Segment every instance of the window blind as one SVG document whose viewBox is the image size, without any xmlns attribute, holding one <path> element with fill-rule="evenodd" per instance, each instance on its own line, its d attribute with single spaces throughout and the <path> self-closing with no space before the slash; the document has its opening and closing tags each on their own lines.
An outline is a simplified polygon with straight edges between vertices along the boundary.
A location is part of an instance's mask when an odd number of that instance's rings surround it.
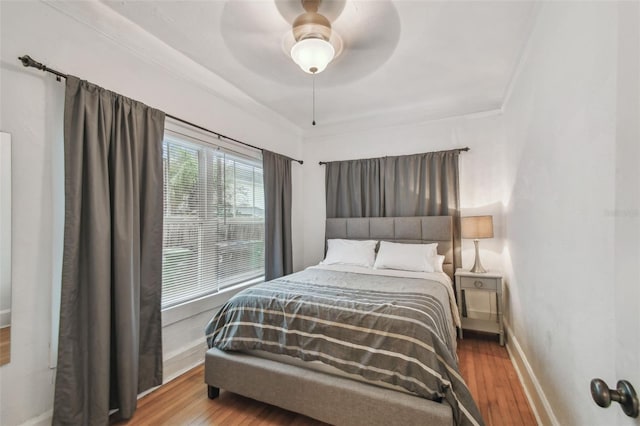
<svg viewBox="0 0 640 426">
<path fill-rule="evenodd" d="M 164 218 L 163 251 L 162 307 L 165 308 L 217 292 L 224 288 L 259 278 L 264 276 L 264 202 L 262 160 L 240 154 L 186 137 L 182 138 L 166 133 L 163 143 Z"/>
</svg>

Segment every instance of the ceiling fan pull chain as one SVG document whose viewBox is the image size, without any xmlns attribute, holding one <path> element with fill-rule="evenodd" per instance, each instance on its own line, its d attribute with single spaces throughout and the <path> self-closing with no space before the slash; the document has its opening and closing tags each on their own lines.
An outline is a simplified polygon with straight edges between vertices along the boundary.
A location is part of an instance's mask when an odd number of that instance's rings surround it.
<svg viewBox="0 0 640 426">
<path fill-rule="evenodd" d="M 312 76 L 312 104 L 313 102 L 312 109 L 312 125 L 314 126 L 316 125 L 315 116 L 315 73 L 313 73 Z"/>
</svg>

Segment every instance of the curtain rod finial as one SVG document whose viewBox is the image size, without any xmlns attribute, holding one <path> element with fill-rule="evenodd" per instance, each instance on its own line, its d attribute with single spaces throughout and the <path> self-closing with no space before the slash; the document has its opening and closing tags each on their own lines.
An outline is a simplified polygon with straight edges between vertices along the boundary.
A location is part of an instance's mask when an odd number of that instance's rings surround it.
<svg viewBox="0 0 640 426">
<path fill-rule="evenodd" d="M 32 59 L 29 55 L 25 55 L 17 58 L 22 62 L 22 63 L 24 67 L 34 67 L 38 68 L 41 64 Z"/>
</svg>

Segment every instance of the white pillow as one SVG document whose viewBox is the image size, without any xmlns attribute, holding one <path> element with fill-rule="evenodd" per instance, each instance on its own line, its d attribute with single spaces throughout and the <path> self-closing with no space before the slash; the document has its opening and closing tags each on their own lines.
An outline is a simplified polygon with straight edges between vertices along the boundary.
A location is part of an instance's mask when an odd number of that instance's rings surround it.
<svg viewBox="0 0 640 426">
<path fill-rule="evenodd" d="M 427 244 L 406 244 L 381 241 L 377 257 L 374 266 L 377 269 L 392 269 L 412 271 L 434 272 L 434 263 L 432 259 L 437 255 L 437 243 Z"/>
<path fill-rule="evenodd" d="M 431 258 L 431 259 L 434 270 L 434 272 L 443 272 L 443 264 L 445 259 L 445 255 L 437 255 Z"/>
<path fill-rule="evenodd" d="M 328 247 L 325 259 L 320 263 L 325 265 L 338 264 L 358 265 L 359 266 L 372 267 L 375 260 L 375 249 L 377 244 L 377 240 L 368 240 L 362 241 L 338 239 L 329 239 L 327 242 Z"/>
</svg>

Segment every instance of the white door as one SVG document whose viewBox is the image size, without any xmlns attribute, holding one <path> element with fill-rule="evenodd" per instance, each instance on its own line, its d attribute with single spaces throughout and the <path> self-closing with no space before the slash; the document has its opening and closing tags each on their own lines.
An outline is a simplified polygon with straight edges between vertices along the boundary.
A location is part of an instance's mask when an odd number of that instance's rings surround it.
<svg viewBox="0 0 640 426">
<path fill-rule="evenodd" d="M 616 376 L 614 382 L 608 382 L 609 388 L 615 388 L 617 380 L 627 379 L 640 395 L 640 2 L 620 2 L 619 7 L 618 36 L 617 114 L 616 151 L 616 201 L 614 213 L 615 221 L 615 298 L 614 304 L 615 324 L 616 348 L 612 353 Z M 615 401 L 608 410 L 615 410 L 611 417 L 616 425 L 640 425 L 640 417 L 635 419 L 626 416 Z"/>
</svg>

